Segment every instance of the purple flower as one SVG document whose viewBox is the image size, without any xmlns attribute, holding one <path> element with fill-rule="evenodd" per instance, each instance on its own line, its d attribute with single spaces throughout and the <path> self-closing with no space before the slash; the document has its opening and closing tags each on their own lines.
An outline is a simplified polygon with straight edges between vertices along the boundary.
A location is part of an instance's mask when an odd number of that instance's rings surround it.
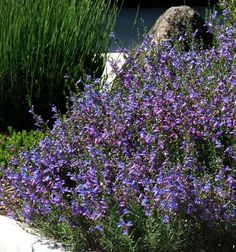
<svg viewBox="0 0 236 252">
<path fill-rule="evenodd" d="M 63 118 L 53 107 L 56 120 L 48 136 L 32 151 L 22 153 L 14 158 L 7 169 L 1 169 L 4 183 L 10 184 L 15 188 L 13 197 L 21 199 L 22 203 L 21 211 L 25 219 L 32 219 L 36 216 L 61 211 L 68 221 L 77 227 L 81 219 L 101 232 L 99 225 L 116 205 L 120 221 L 118 225 L 127 236 L 133 224 L 129 219 L 132 214 L 132 206 L 137 204 L 147 217 L 160 213 L 165 223 L 171 223 L 173 215 L 177 218 L 189 218 L 203 222 L 208 225 L 230 225 L 235 216 L 235 131 L 236 120 L 235 115 L 235 48 L 231 45 L 235 43 L 235 27 L 216 26 L 216 39 L 218 45 L 208 50 L 183 52 L 168 42 L 163 42 L 157 45 L 149 36 L 138 49 L 142 59 L 130 54 L 127 60 L 127 71 L 118 71 L 114 63 L 114 70 L 117 74 L 117 81 L 107 90 L 97 90 L 100 80 L 87 77 L 84 95 L 71 97 L 71 107 Z M 39 124 L 43 123 L 42 119 L 36 116 Z M 4 196 L 3 190 L 0 190 L 0 195 Z"/>
</svg>

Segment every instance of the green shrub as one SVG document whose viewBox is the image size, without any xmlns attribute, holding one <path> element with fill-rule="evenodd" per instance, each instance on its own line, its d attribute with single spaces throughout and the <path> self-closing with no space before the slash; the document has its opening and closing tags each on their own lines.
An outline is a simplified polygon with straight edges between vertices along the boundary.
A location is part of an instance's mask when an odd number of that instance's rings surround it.
<svg viewBox="0 0 236 252">
<path fill-rule="evenodd" d="M 114 26 L 117 8 L 104 0 L 38 0 L 34 1 L 24 0 L 2 0 L 0 4 L 0 59 L 0 129 L 5 129 L 11 125 L 14 129 L 19 129 L 32 127 L 33 123 L 32 117 L 28 112 L 30 104 L 35 105 L 36 112 L 48 119 L 50 114 L 50 104 L 55 104 L 63 112 L 65 111 L 66 97 L 76 81 L 81 78 L 85 74 L 100 76 L 106 58 L 100 54 L 107 52 L 110 41 L 109 34 L 112 30 Z"/>
<path fill-rule="evenodd" d="M 26 151 L 35 148 L 38 144 L 44 137 L 46 133 L 47 132 L 37 131 L 32 131 L 28 132 L 24 130 L 20 132 L 15 132 L 12 128 L 8 128 L 9 132 L 6 134 L 1 133 L 0 136 L 0 166 L 3 167 L 7 167 L 9 161 L 13 159 L 18 157 L 20 152 L 24 150 Z"/>
<path fill-rule="evenodd" d="M 118 75 L 121 84 L 112 94 L 109 89 L 102 91 L 94 89 L 94 82 L 86 86 L 83 95 L 70 97 L 73 105 L 62 120 L 59 113 L 54 109 L 56 121 L 52 130 L 37 147 L 30 151 L 24 151 L 10 162 L 6 169 L 1 169 L 0 197 L 3 205 L 12 217 L 19 218 L 59 240 L 72 251 L 116 251 L 139 252 L 143 251 L 160 252 L 234 251 L 236 242 L 236 175 L 235 88 L 236 81 L 235 46 L 236 27 L 226 23 L 215 27 L 218 44 L 210 50 L 184 52 L 166 42 L 160 48 L 148 36 L 138 50 L 144 54 L 145 66 L 130 55 L 127 56 L 131 67 L 127 73 Z M 18 200 L 16 204 L 8 201 L 8 195 L 3 185 L 12 185 L 12 198 Z M 224 9 L 223 16 L 224 20 L 228 20 L 228 10 Z M 39 117 L 37 123 L 42 124 Z"/>
</svg>

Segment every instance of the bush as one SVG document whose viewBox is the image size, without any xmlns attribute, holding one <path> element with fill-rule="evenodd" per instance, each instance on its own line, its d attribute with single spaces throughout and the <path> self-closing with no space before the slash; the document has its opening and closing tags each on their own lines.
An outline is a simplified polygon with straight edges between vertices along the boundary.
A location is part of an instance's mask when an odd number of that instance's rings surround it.
<svg viewBox="0 0 236 252">
<path fill-rule="evenodd" d="M 22 0 L 2 0 L 0 6 L 0 24 L 1 26 L 0 37 L 0 130 L 5 129 L 10 125 L 16 129 L 21 129 L 32 128 L 33 122 L 32 116 L 28 112 L 30 105 L 34 105 L 37 113 L 48 119 L 49 118 L 52 104 L 56 104 L 58 108 L 65 112 L 66 97 L 78 79 L 83 78 L 83 74 L 88 74 L 98 76 L 102 73 L 105 57 L 100 54 L 107 52 L 110 41 L 109 34 L 114 27 L 116 12 L 116 8 L 104 0 L 39 0 L 34 1 Z"/>
<path fill-rule="evenodd" d="M 0 136 L 0 165 L 3 169 L 7 167 L 11 163 L 13 159 L 19 157 L 19 153 L 23 151 L 29 151 L 38 146 L 39 142 L 45 137 L 46 133 L 47 132 L 39 131 L 32 131 L 28 132 L 24 130 L 20 132 L 15 132 L 12 128 L 8 128 L 9 133 L 1 133 Z"/>
<path fill-rule="evenodd" d="M 1 169 L 0 176 L 1 189 L 4 189 L 5 202 L 4 206 L 1 205 L 3 199 L 0 195 L 0 214 L 6 214 L 9 205 L 17 206 L 18 202 L 14 197 L 14 189 L 10 184 L 6 183 L 2 179 L 2 175 L 3 177 L 6 168 L 12 163 L 17 162 L 14 164 L 17 164 L 19 158 L 22 151 L 29 151 L 34 148 L 38 147 L 39 142 L 45 137 L 47 131 L 38 131 L 40 130 L 27 132 L 25 130 L 18 132 L 14 131 L 10 126 L 7 133 L 0 133 L 0 165 Z M 19 172 L 17 166 L 15 172 Z"/>
<path fill-rule="evenodd" d="M 101 251 L 199 251 L 203 249 L 207 251 L 231 251 L 235 245 L 236 225 L 236 195 L 235 150 L 236 146 L 235 129 L 236 122 L 235 113 L 235 36 L 236 30 L 234 26 L 218 26 L 218 46 L 208 50 L 199 52 L 191 51 L 182 53 L 176 48 L 167 43 L 158 46 L 148 38 L 138 50 L 145 55 L 142 63 L 131 57 L 127 59 L 131 67 L 125 75 L 120 76 L 120 86 L 112 92 L 95 90 L 93 83 L 87 85 L 83 97 L 71 97 L 72 107 L 63 121 L 54 109 L 56 121 L 49 135 L 41 142 L 39 147 L 29 152 L 22 152 L 16 162 L 3 171 L 3 180 L 15 188 L 14 198 L 20 199 L 20 208 L 16 209 L 10 205 L 10 213 L 48 232 L 61 240 L 74 251 L 89 251 L 89 249 Z"/>
</svg>

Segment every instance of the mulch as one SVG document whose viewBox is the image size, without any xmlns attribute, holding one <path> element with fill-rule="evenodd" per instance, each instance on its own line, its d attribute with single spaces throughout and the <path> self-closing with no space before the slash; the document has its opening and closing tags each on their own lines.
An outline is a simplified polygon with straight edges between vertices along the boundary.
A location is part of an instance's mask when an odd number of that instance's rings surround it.
<svg viewBox="0 0 236 252">
<path fill-rule="evenodd" d="M 13 204 L 16 205 L 16 203 L 13 199 L 12 197 L 13 195 L 14 190 L 13 189 L 10 185 L 2 185 L 4 189 L 4 197 L 2 198 L 0 198 L 0 203 L 2 202 L 4 202 L 4 205 L 2 205 L 0 204 L 0 215 L 6 215 L 8 214 L 7 205 L 9 205 L 9 206 Z"/>
</svg>

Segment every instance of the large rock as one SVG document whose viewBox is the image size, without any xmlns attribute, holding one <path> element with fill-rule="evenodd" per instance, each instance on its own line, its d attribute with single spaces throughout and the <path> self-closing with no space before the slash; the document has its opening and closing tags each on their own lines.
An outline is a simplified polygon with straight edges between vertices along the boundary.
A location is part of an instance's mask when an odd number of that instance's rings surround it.
<svg viewBox="0 0 236 252">
<path fill-rule="evenodd" d="M 18 222 L 5 216 L 0 216 L 0 252 L 57 252 L 66 252 L 66 250 L 62 248 L 61 244 L 58 243 L 50 239 L 45 238 L 40 235 L 36 235 L 34 230 L 28 228 L 27 225 Z"/>
<path fill-rule="evenodd" d="M 208 32 L 208 28 L 204 20 L 199 13 L 189 6 L 183 5 L 184 6 L 171 7 L 159 17 L 149 33 L 151 35 L 153 35 L 156 42 L 172 38 L 174 40 L 175 38 L 178 39 L 182 36 L 182 42 L 184 46 L 185 50 L 190 50 L 192 42 L 199 47 L 200 44 L 205 49 L 212 47 L 213 41 L 213 33 Z"/>
<path fill-rule="evenodd" d="M 184 5 L 185 6 L 171 7 L 159 17 L 154 25 L 149 32 L 149 34 L 154 41 L 158 44 L 162 41 L 168 40 L 173 42 L 174 44 L 177 39 L 181 47 L 186 51 L 192 50 L 192 49 L 196 50 L 207 49 L 213 46 L 213 33 L 208 32 L 208 28 L 204 20 L 199 13 L 192 8 L 188 6 Z M 110 83 L 116 90 L 116 83 L 120 82 L 131 67 L 130 63 L 126 60 L 125 53 L 119 56 L 117 68 L 119 73 L 119 77 L 117 79 L 117 73 L 112 70 L 111 66 L 109 66 L 109 74 L 106 83 Z M 144 54 L 150 53 L 148 52 L 143 53 L 138 50 L 134 49 L 130 54 L 132 58 L 134 58 L 141 62 L 143 58 Z M 108 75 L 102 75 L 106 77 Z"/>
</svg>

